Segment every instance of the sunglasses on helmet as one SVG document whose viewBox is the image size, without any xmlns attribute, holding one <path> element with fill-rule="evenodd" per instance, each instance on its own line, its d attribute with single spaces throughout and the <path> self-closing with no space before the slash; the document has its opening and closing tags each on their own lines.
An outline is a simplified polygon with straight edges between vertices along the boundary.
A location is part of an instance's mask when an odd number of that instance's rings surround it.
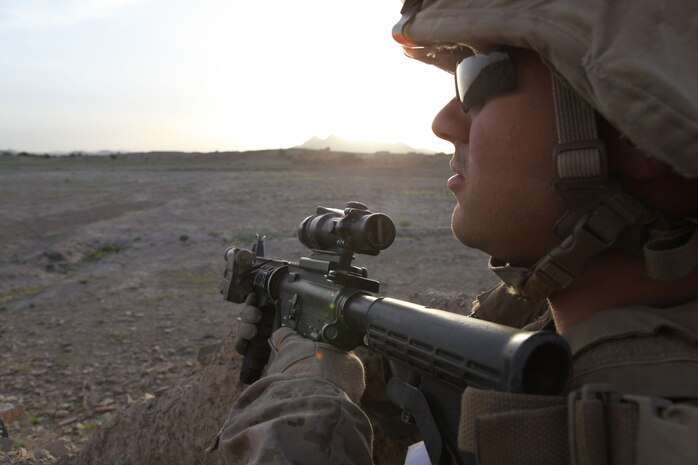
<svg viewBox="0 0 698 465">
<path fill-rule="evenodd" d="M 502 93 L 514 91 L 517 85 L 516 75 L 510 57 L 506 52 L 500 51 L 484 55 L 472 55 L 459 61 L 455 70 L 455 76 L 456 94 L 466 113 L 473 105 L 484 103 L 492 97 Z"/>
</svg>

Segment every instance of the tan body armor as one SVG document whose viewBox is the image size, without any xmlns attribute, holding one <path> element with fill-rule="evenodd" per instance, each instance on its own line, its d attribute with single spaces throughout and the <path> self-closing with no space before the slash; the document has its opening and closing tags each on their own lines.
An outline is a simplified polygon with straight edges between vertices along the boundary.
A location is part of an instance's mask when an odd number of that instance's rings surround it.
<svg viewBox="0 0 698 465">
<path fill-rule="evenodd" d="M 566 397 L 531 396 L 467 389 L 463 396 L 459 443 L 462 448 L 476 453 L 480 465 L 517 464 L 587 464 L 592 465 L 698 464 L 698 300 L 672 308 L 658 309 L 636 306 L 603 311 L 576 326 L 565 334 L 574 354 L 574 379 L 571 393 Z"/>
</svg>

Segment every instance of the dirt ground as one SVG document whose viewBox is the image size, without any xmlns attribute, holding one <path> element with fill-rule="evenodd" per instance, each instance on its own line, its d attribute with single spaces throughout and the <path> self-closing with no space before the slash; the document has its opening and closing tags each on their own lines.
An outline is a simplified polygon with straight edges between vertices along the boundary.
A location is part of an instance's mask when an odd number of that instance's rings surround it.
<svg viewBox="0 0 698 465">
<path fill-rule="evenodd" d="M 191 379 L 200 379 L 211 366 L 202 364 L 206 350 L 228 340 L 236 325 L 239 307 L 223 301 L 217 286 L 224 267 L 223 253 L 229 245 L 250 246 L 257 232 L 267 235 L 266 255 L 295 260 L 308 253 L 296 238 L 296 225 L 319 205 L 340 208 L 353 199 L 393 217 L 398 233 L 394 245 L 376 257 L 358 257 L 356 263 L 368 268 L 370 277 L 382 281 L 381 294 L 403 299 L 460 302 L 495 283 L 483 255 L 460 245 L 451 235 L 449 221 L 454 199 L 444 185 L 449 174 L 447 156 L 339 154 L 323 151 L 275 150 L 258 152 L 199 154 L 151 153 L 96 157 L 34 157 L 0 156 L 0 406 L 24 409 L 20 419 L 8 425 L 15 452 L 0 455 L 0 463 L 51 463 L 58 456 L 72 457 L 82 450 L 105 448 L 107 431 L 118 435 L 120 411 L 143 412 L 173 400 Z M 203 444 L 228 412 L 219 406 L 207 425 L 171 425 L 185 435 L 200 435 Z M 234 383 L 236 363 L 218 371 L 221 380 Z M 201 398 L 220 395 L 204 389 L 196 394 Z M 234 397 L 242 387 L 234 386 L 225 394 Z"/>
</svg>

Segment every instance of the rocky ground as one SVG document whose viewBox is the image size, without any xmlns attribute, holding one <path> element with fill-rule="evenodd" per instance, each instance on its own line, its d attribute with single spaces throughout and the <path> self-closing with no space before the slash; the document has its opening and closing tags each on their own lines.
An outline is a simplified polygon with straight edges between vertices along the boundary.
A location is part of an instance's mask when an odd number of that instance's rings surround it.
<svg viewBox="0 0 698 465">
<path fill-rule="evenodd" d="M 224 302 L 217 290 L 228 245 L 250 246 L 257 232 L 267 235 L 266 254 L 295 260 L 307 252 L 296 238 L 296 225 L 319 205 L 341 208 L 352 199 L 392 216 L 399 233 L 393 246 L 376 257 L 358 257 L 357 263 L 368 268 L 370 277 L 382 281 L 381 294 L 443 307 L 466 307 L 472 295 L 494 283 L 482 255 L 459 245 L 452 237 L 448 226 L 454 198 L 444 185 L 449 174 L 447 157 L 385 154 L 368 156 L 320 151 L 278 150 L 258 152 L 201 154 L 152 153 L 97 157 L 36 157 L 0 156 L 0 414 L 7 420 L 10 439 L 1 443 L 9 449 L 0 453 L 0 463 L 53 463 L 57 457 L 68 463 L 173 463 L 163 455 L 174 442 L 183 443 L 180 463 L 213 463 L 200 454 L 242 388 L 236 380 L 239 361 L 227 345 L 240 307 Z M 150 448 L 149 455 L 137 454 L 94 459 L 112 447 L 124 450 Z M 154 430 L 145 444 L 140 438 L 149 427 Z M 173 424 L 185 417 L 197 424 Z"/>
</svg>

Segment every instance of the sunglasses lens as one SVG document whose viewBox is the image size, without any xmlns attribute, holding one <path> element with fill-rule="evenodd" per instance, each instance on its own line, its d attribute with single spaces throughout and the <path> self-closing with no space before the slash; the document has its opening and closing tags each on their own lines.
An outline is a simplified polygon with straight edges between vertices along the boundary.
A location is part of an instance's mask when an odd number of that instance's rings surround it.
<svg viewBox="0 0 698 465">
<path fill-rule="evenodd" d="M 516 89 L 516 78 L 513 65 L 508 54 L 501 52 L 495 52 L 487 55 L 476 55 L 465 58 L 457 65 L 455 75 L 457 97 L 461 101 L 464 111 L 468 111 L 474 104 L 483 103 L 488 99 L 498 94 L 512 91 Z"/>
</svg>

